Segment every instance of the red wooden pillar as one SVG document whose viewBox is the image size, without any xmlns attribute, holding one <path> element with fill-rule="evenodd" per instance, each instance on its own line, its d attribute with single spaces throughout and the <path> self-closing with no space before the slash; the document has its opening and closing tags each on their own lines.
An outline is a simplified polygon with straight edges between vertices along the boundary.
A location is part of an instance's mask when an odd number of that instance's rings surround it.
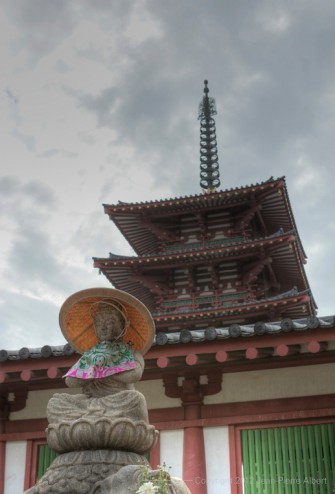
<svg viewBox="0 0 335 494">
<path fill-rule="evenodd" d="M 193 494 L 207 494 L 206 468 L 203 431 L 201 427 L 195 427 L 193 428 L 187 428 L 184 430 L 183 471 L 183 478 L 192 493 Z"/>
<path fill-rule="evenodd" d="M 202 417 L 202 413 L 203 397 L 217 393 L 221 390 L 222 382 L 222 371 L 217 369 L 207 373 L 207 384 L 200 384 L 200 378 L 196 372 L 187 374 L 184 378 L 182 385 L 178 384 L 178 375 L 168 375 L 163 377 L 164 386 L 166 395 L 172 398 L 180 398 L 184 409 L 184 419 L 186 423 L 184 430 L 183 459 L 183 479 L 193 494 L 207 494 L 206 461 L 203 428 L 201 425 L 194 425 L 187 426 L 187 421 L 199 421 Z"/>
<path fill-rule="evenodd" d="M 6 442 L 4 441 L 0 441 L 0 494 L 4 494 L 5 482 L 5 462 L 6 446 Z"/>
<path fill-rule="evenodd" d="M 161 464 L 160 457 L 160 437 L 158 436 L 157 442 L 155 446 L 151 452 L 150 453 L 150 458 L 149 462 L 152 469 L 157 469 L 157 466 Z"/>
<path fill-rule="evenodd" d="M 4 392 L 0 398 L 0 434 L 4 434 L 6 427 L 6 422 L 8 419 L 9 415 L 8 392 Z M 6 464 L 5 460 L 6 454 L 6 440 L 0 440 L 0 494 L 4 494 L 5 484 L 5 468 Z"/>
<path fill-rule="evenodd" d="M 183 479 L 193 494 L 207 494 L 206 463 L 203 429 L 201 426 L 194 426 L 184 428 L 183 461 Z M 201 407 L 203 398 L 198 378 L 188 378 L 184 380 L 181 397 L 184 408 L 184 416 L 185 420 L 194 420 L 201 419 Z"/>
</svg>

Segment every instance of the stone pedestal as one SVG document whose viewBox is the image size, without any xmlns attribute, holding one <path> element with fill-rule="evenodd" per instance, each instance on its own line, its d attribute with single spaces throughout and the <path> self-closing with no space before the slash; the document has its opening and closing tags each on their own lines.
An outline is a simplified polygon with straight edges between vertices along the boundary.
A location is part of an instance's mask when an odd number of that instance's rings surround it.
<svg viewBox="0 0 335 494">
<path fill-rule="evenodd" d="M 156 445 L 158 433 L 148 422 L 148 413 L 145 399 L 142 394 L 132 389 L 114 390 L 105 396 L 88 396 L 84 394 L 73 395 L 65 394 L 55 394 L 48 403 L 47 414 L 49 424 L 47 430 L 48 445 L 59 453 L 42 478 L 25 494 L 135 494 L 141 485 L 144 470 L 147 477 L 154 480 L 161 472 L 151 470 L 145 455 Z M 183 481 L 172 478 L 167 473 L 168 485 L 166 493 L 183 494 L 190 493 Z"/>
<path fill-rule="evenodd" d="M 47 471 L 34 487 L 28 490 L 25 494 L 58 494 L 62 493 L 75 494 L 89 494 L 92 492 L 99 492 L 101 491 L 92 489 L 107 478 L 111 478 L 122 468 L 129 465 L 149 465 L 145 457 L 134 453 L 122 451 L 113 451 L 101 449 L 96 450 L 75 451 L 59 455 L 49 467 Z M 122 494 L 123 490 L 119 490 L 120 494 Z"/>
<path fill-rule="evenodd" d="M 49 424 L 47 431 L 48 445 L 58 453 L 63 453 L 75 450 L 104 449 L 130 451 L 140 454 L 144 454 L 150 451 L 156 444 L 158 432 L 148 422 L 148 415 L 146 403 L 144 396 L 136 390 L 123 390 L 101 397 L 89 397 L 84 394 L 73 395 L 63 394 L 55 394 L 50 400 L 47 407 L 47 416 Z"/>
</svg>

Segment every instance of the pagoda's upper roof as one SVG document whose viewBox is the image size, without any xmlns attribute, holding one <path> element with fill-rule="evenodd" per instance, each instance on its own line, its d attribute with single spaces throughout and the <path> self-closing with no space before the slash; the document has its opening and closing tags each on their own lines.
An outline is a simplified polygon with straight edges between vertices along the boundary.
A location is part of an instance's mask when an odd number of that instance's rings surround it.
<svg viewBox="0 0 335 494">
<path fill-rule="evenodd" d="M 146 219 L 170 218 L 176 216 L 195 213 L 202 209 L 207 211 L 244 206 L 249 203 L 261 205 L 261 213 L 265 226 L 270 234 L 282 228 L 286 231 L 296 230 L 296 225 L 291 208 L 284 177 L 276 179 L 271 178 L 268 180 L 260 183 L 228 189 L 223 191 L 152 201 L 130 203 L 120 202 L 114 205 L 104 204 L 104 211 L 116 225 L 139 256 L 159 252 L 160 239 L 151 225 L 147 223 Z"/>
</svg>

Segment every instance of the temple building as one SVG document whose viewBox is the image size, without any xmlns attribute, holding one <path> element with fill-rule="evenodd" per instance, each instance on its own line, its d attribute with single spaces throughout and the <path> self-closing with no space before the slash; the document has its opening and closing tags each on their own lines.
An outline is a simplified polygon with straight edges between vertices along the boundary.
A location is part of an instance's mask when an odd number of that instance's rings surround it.
<svg viewBox="0 0 335 494">
<path fill-rule="evenodd" d="M 164 463 L 171 467 L 172 474 L 184 479 L 193 494 L 250 494 L 333 493 L 335 485 L 335 398 L 333 377 L 335 369 L 335 316 L 319 317 L 304 268 L 306 257 L 296 226 L 284 177 L 272 178 L 256 184 L 221 190 L 214 117 L 217 110 L 205 80 L 204 94 L 199 107 L 200 133 L 200 185 L 203 192 L 191 196 L 136 203 L 104 204 L 104 211 L 119 229 L 134 251 L 133 257 L 111 252 L 106 258 L 94 258 L 94 266 L 118 289 L 126 291 L 141 300 L 151 310 L 156 326 L 155 343 L 146 356 L 146 370 L 138 388 L 147 399 L 151 423 L 160 431 L 160 440 L 150 456 L 152 467 Z M 44 430 L 46 426 L 45 405 L 55 390 L 64 390 L 63 373 L 77 359 L 70 346 L 51 347 L 47 345 L 40 349 L 2 350 L 0 355 L 1 406 L 0 417 L 0 494 L 14 493 L 13 486 L 23 485 L 20 492 L 32 485 L 51 461 L 53 453 L 46 445 Z M 22 466 L 18 474 L 13 466 L 18 460 Z"/>
</svg>

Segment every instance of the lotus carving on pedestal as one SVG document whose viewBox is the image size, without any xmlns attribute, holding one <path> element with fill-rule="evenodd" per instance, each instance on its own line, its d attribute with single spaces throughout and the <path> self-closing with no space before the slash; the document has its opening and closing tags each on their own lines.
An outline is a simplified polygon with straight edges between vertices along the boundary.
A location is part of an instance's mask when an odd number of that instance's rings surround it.
<svg viewBox="0 0 335 494">
<path fill-rule="evenodd" d="M 95 421 L 83 418 L 70 422 L 63 422 L 56 424 L 49 424 L 47 431 L 48 445 L 58 453 L 62 453 L 75 450 L 96 449 L 110 449 L 130 451 L 141 454 L 151 450 L 155 446 L 157 439 L 157 432 L 153 426 L 148 424 L 143 421 L 133 421 L 126 418 L 115 419 L 101 418 Z"/>
</svg>

